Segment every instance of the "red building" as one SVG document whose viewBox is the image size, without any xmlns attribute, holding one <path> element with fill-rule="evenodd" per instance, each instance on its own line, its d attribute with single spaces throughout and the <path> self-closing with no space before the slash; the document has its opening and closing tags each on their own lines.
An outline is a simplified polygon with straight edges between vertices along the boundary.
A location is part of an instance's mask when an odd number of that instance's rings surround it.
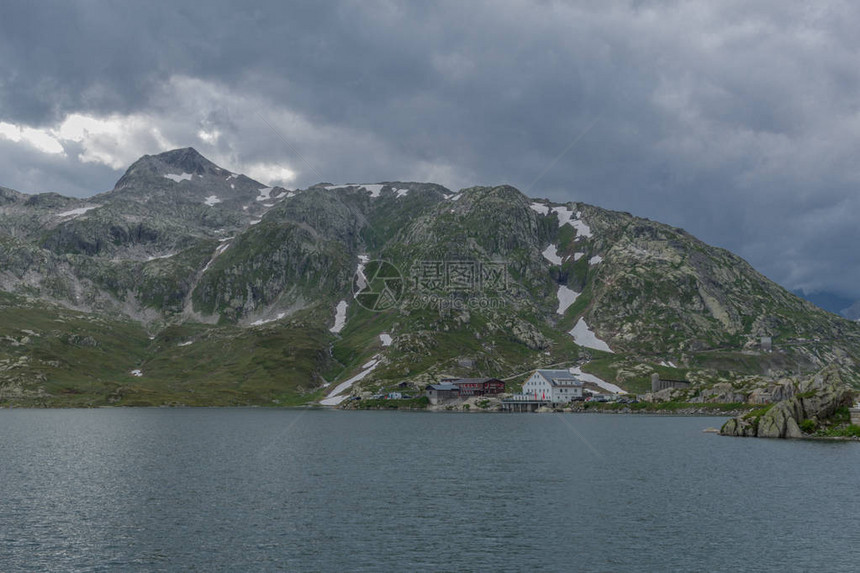
<svg viewBox="0 0 860 573">
<path fill-rule="evenodd" d="M 495 395 L 500 394 L 505 392 L 505 383 L 499 379 L 493 378 L 468 378 L 464 379 L 447 379 L 443 382 L 449 382 L 459 387 L 459 395 L 461 398 L 473 396 Z"/>
</svg>

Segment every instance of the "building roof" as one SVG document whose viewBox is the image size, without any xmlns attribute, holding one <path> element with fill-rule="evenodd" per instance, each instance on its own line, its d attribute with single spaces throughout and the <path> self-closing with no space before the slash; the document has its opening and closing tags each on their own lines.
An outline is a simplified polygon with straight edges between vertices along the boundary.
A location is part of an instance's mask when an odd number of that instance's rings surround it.
<svg viewBox="0 0 860 573">
<path fill-rule="evenodd" d="M 536 371 L 553 386 L 582 386 L 582 381 L 572 374 L 567 370 L 556 370 L 540 369 Z"/>
<path fill-rule="evenodd" d="M 455 384 L 448 382 L 444 382 L 439 384 L 432 384 L 427 386 L 427 389 L 430 389 L 440 391 L 452 391 L 459 390 L 459 386 Z"/>
<path fill-rule="evenodd" d="M 496 381 L 501 383 L 501 380 L 494 378 L 464 378 L 460 379 L 453 379 L 449 382 L 455 384 L 466 383 L 483 383 Z"/>
</svg>

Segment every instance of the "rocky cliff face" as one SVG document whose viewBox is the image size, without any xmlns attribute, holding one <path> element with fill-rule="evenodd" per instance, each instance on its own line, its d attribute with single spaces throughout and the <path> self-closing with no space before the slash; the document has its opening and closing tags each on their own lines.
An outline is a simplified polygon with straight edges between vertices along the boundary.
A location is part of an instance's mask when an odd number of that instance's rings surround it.
<svg viewBox="0 0 860 573">
<path fill-rule="evenodd" d="M 214 165 L 192 149 L 181 149 L 137 160 L 111 191 L 82 200 L 52 194 L 28 195 L 0 188 L 0 290 L 37 304 L 58 305 L 122 324 L 129 320 L 157 338 L 174 328 L 198 329 L 222 347 L 251 333 L 259 343 L 255 354 L 292 388 L 319 389 L 324 381 L 350 378 L 373 358 L 375 366 L 360 383 L 378 388 L 400 380 L 431 381 L 444 374 L 500 376 L 554 363 L 585 363 L 608 381 L 638 392 L 655 368 L 672 377 L 687 377 L 700 389 L 713 386 L 713 395 L 748 395 L 737 386 L 749 378 L 761 380 L 813 372 L 831 363 L 851 384 L 860 380 L 860 325 L 822 311 L 772 283 L 735 255 L 702 243 L 679 228 L 580 203 L 561 204 L 527 197 L 511 186 L 475 187 L 453 192 L 435 184 L 399 182 L 358 185 L 317 185 L 301 191 L 272 188 Z M 400 275 L 390 306 L 368 310 L 355 300 L 356 272 L 373 260 L 386 260 Z M 307 360 L 295 361 L 262 340 L 303 338 L 312 330 Z M 773 337 L 773 353 L 759 347 L 761 336 Z M 143 345 L 137 349 L 141 363 L 154 358 Z M 10 332 L 30 327 L 9 322 Z"/>
</svg>

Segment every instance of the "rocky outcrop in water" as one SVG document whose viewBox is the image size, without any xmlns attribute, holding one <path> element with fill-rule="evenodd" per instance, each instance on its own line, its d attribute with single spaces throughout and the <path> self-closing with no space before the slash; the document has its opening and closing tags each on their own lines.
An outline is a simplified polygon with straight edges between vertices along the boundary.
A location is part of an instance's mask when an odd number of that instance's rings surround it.
<svg viewBox="0 0 860 573">
<path fill-rule="evenodd" d="M 804 438 L 804 433 L 801 428 L 806 424 L 817 426 L 823 421 L 833 416 L 840 407 L 850 406 L 854 395 L 852 389 L 842 381 L 838 371 L 831 367 L 810 378 L 805 379 L 788 389 L 793 395 L 768 407 L 729 420 L 721 429 L 721 434 L 731 436 L 780 438 Z"/>
</svg>

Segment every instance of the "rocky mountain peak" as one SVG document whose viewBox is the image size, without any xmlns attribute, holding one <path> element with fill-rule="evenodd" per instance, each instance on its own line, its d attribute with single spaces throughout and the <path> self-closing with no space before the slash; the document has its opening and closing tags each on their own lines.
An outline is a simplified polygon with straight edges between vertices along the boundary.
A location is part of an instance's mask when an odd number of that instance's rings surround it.
<svg viewBox="0 0 860 573">
<path fill-rule="evenodd" d="M 191 147 L 187 147 L 169 151 L 156 155 L 145 155 L 135 162 L 126 172 L 116 185 L 117 189 L 125 187 L 137 180 L 153 176 L 175 176 L 179 178 L 191 176 L 220 175 L 229 173 L 206 158 L 195 149 Z"/>
<path fill-rule="evenodd" d="M 215 172 L 220 173 L 222 169 L 207 159 L 195 149 L 192 147 L 187 147 L 169 151 L 153 156 L 147 156 L 165 165 L 181 170 L 186 173 L 197 174 L 201 175 L 207 173 Z"/>
<path fill-rule="evenodd" d="M 0 205 L 12 203 L 21 200 L 22 194 L 14 190 L 4 187 L 0 186 Z"/>
</svg>

